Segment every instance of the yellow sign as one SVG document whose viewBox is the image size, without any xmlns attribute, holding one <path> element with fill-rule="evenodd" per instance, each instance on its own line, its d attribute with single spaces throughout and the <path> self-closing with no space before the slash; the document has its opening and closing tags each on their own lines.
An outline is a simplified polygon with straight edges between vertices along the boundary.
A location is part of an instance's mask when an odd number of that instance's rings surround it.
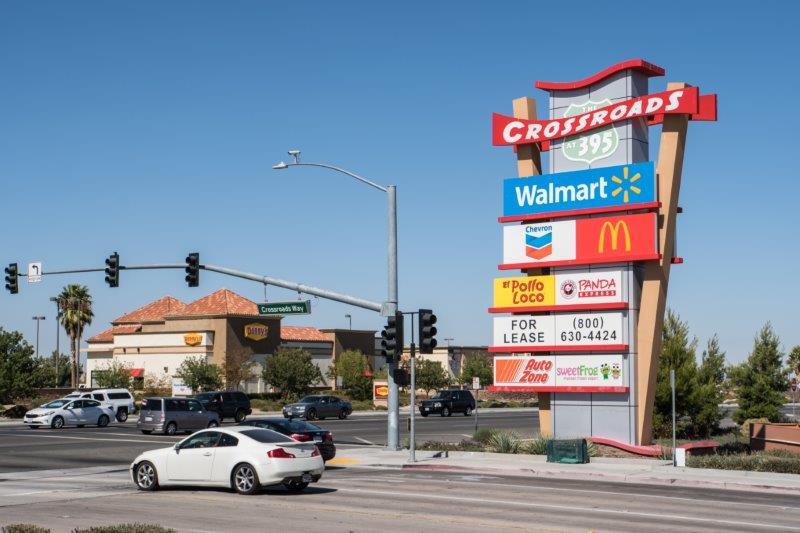
<svg viewBox="0 0 800 533">
<path fill-rule="evenodd" d="M 187 346 L 196 346 L 202 343 L 203 337 L 202 333 L 188 333 L 184 335 L 184 341 Z"/>
<path fill-rule="evenodd" d="M 613 224 L 608 221 L 604 222 L 601 228 L 598 244 L 598 253 L 603 253 L 606 240 L 606 231 L 610 233 L 611 249 L 615 251 L 618 249 L 618 239 L 621 228 L 623 230 L 625 239 L 625 252 L 631 252 L 631 241 L 630 232 L 627 223 L 623 220 L 619 220 Z"/>
<path fill-rule="evenodd" d="M 267 338 L 268 334 L 268 326 L 258 323 L 251 323 L 244 326 L 244 333 L 245 337 L 255 341 L 259 341 Z"/>
<path fill-rule="evenodd" d="M 494 278 L 494 308 L 502 308 L 554 306 L 556 301 L 555 288 L 555 277 L 551 275 L 542 275 L 540 276 L 531 276 L 500 278 Z"/>
</svg>

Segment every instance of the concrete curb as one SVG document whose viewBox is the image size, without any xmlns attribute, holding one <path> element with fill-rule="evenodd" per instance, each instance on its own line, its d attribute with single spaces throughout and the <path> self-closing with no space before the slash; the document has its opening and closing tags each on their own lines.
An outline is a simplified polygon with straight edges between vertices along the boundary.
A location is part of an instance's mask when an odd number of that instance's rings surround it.
<svg viewBox="0 0 800 533">
<path fill-rule="evenodd" d="M 346 468 L 375 468 L 414 471 L 431 471 L 476 474 L 527 477 L 546 479 L 559 479 L 585 481 L 586 479 L 606 482 L 696 488 L 705 488 L 778 494 L 800 496 L 800 487 L 796 488 L 761 484 L 751 484 L 735 482 L 691 479 L 684 479 L 677 477 L 663 477 L 638 474 L 630 475 L 611 474 L 592 472 L 565 472 L 539 471 L 531 469 L 513 469 L 482 467 L 472 467 L 457 465 L 402 464 L 373 464 L 369 465 L 342 465 Z"/>
</svg>

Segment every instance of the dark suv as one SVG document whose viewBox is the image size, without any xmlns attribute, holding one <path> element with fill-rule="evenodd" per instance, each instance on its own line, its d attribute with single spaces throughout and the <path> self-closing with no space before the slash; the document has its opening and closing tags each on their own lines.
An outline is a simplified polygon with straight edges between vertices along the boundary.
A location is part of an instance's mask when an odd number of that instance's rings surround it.
<svg viewBox="0 0 800 533">
<path fill-rule="evenodd" d="M 200 401 L 203 406 L 207 409 L 218 413 L 221 422 L 225 418 L 233 418 L 238 424 L 245 420 L 246 416 L 252 414 L 250 399 L 245 393 L 237 391 L 218 391 L 216 392 L 206 392 L 195 395 L 194 398 Z"/>
<path fill-rule="evenodd" d="M 464 416 L 469 416 L 475 408 L 475 400 L 470 392 L 466 390 L 440 390 L 434 396 L 427 400 L 422 401 L 419 408 L 420 414 L 424 417 L 434 413 L 438 413 L 442 416 L 450 416 L 454 412 L 463 412 Z"/>
</svg>

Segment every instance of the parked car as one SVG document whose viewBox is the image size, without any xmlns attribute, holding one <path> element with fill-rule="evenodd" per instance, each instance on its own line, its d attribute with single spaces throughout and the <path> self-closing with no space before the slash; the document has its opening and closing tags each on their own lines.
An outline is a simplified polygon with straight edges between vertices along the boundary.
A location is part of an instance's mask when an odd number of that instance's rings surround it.
<svg viewBox="0 0 800 533">
<path fill-rule="evenodd" d="M 60 429 L 66 426 L 84 427 L 86 425 L 96 425 L 100 427 L 106 427 L 115 416 L 115 408 L 111 405 L 90 399 L 70 399 L 64 398 L 49 402 L 38 408 L 28 411 L 24 417 L 24 423 L 32 429 L 40 427 L 50 427 L 54 429 Z"/>
<path fill-rule="evenodd" d="M 250 419 L 240 425 L 245 426 L 250 426 L 268 429 L 275 431 L 288 436 L 294 440 L 302 442 L 314 442 L 320 450 L 323 460 L 328 461 L 334 458 L 336 453 L 336 449 L 331 432 L 307 421 L 274 417 L 268 418 L 260 418 Z"/>
<path fill-rule="evenodd" d="M 438 413 L 443 417 L 449 417 L 454 412 L 463 412 L 464 416 L 469 416 L 475 408 L 475 399 L 469 391 L 465 390 L 439 390 L 431 399 L 424 400 L 420 403 L 419 412 L 424 418 L 430 414 Z"/>
<path fill-rule="evenodd" d="M 161 432 L 167 435 L 173 435 L 180 431 L 189 431 L 217 427 L 220 423 L 219 415 L 215 412 L 205 409 L 199 401 L 189 398 L 165 397 L 150 397 L 142 400 L 137 426 L 145 435 L 154 432 Z"/>
<path fill-rule="evenodd" d="M 99 389 L 90 391 L 75 391 L 65 396 L 65 399 L 93 399 L 101 402 L 110 404 L 115 407 L 115 417 L 120 422 L 125 422 L 128 418 L 129 414 L 135 413 L 135 401 L 133 396 L 127 389 Z"/>
<path fill-rule="evenodd" d="M 349 401 L 343 400 L 335 396 L 317 395 L 311 395 L 303 398 L 298 402 L 284 406 L 282 411 L 285 418 L 304 418 L 308 420 L 323 419 L 327 417 L 337 417 L 340 419 L 346 419 L 352 412 L 352 406 Z"/>
<path fill-rule="evenodd" d="M 161 486 L 176 485 L 192 485 L 229 487 L 241 494 L 253 494 L 263 486 L 281 484 L 292 492 L 302 491 L 311 483 L 320 480 L 325 467 L 319 451 L 315 445 L 291 440 L 284 435 L 267 429 L 245 426 L 236 426 L 200 431 L 170 447 L 145 452 L 137 457 L 131 465 L 132 480 L 140 490 L 152 491 Z"/>
<path fill-rule="evenodd" d="M 195 395 L 194 398 L 201 402 L 205 408 L 218 413 L 221 421 L 226 418 L 233 418 L 238 424 L 245 420 L 246 416 L 252 413 L 251 405 L 249 397 L 242 392 L 236 391 L 217 391 L 215 392 L 206 392 Z"/>
</svg>

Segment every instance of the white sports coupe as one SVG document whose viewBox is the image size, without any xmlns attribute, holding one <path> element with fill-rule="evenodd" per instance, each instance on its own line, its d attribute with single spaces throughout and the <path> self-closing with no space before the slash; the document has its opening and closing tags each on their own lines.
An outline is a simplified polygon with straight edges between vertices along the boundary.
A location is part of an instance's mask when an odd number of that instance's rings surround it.
<svg viewBox="0 0 800 533">
<path fill-rule="evenodd" d="M 320 479 L 325 467 L 319 451 L 314 444 L 295 441 L 284 435 L 271 430 L 246 426 L 235 426 L 226 428 L 216 428 L 199 431 L 170 447 L 144 452 L 135 459 L 131 465 L 132 480 L 140 490 L 151 491 L 161 486 L 184 485 L 229 487 L 241 494 L 253 494 L 263 486 L 282 484 L 290 491 L 298 492 Z"/>
</svg>

